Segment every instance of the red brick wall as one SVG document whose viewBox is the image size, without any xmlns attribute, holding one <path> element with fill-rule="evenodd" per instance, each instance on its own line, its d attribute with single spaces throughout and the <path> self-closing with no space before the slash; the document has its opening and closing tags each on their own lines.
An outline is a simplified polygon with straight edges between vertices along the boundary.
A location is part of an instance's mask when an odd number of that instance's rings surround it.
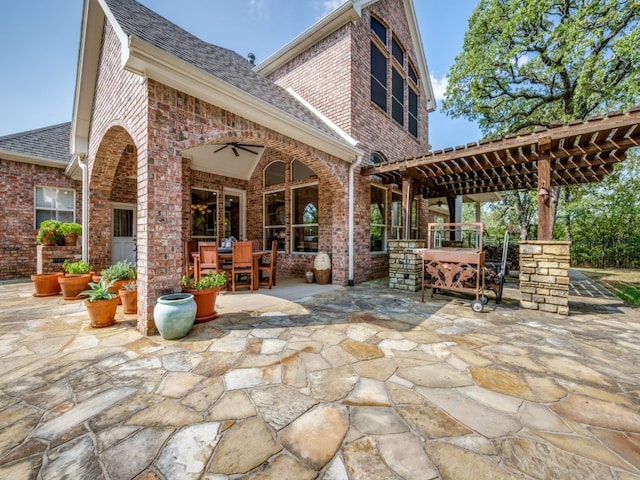
<svg viewBox="0 0 640 480">
<path fill-rule="evenodd" d="M 35 186 L 43 186 L 73 189 L 76 193 L 76 220 L 79 224 L 81 220 L 81 182 L 73 180 L 65 175 L 62 169 L 0 159 L 0 197 L 3 203 L 0 209 L 0 223 L 2 230 L 0 237 L 0 280 L 27 277 L 32 274 L 36 273 L 36 242 L 37 230 L 35 230 Z"/>
</svg>

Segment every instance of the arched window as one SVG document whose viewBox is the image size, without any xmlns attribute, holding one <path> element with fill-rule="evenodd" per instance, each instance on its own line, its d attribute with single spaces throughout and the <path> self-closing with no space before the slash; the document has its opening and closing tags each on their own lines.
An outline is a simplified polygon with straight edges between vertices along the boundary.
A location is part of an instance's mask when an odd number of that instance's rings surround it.
<svg viewBox="0 0 640 480">
<path fill-rule="evenodd" d="M 374 165 L 386 162 L 386 159 L 382 153 L 375 151 L 377 152 L 372 152 L 370 155 L 370 165 Z"/>
<path fill-rule="evenodd" d="M 284 184 L 285 180 L 285 163 L 281 161 L 275 161 L 267 166 L 264 173 L 264 186 L 266 187 L 276 185 Z"/>
<path fill-rule="evenodd" d="M 302 180 L 309 179 L 314 179 L 318 177 L 313 170 L 298 160 L 294 160 L 292 163 L 292 181 Z"/>
</svg>

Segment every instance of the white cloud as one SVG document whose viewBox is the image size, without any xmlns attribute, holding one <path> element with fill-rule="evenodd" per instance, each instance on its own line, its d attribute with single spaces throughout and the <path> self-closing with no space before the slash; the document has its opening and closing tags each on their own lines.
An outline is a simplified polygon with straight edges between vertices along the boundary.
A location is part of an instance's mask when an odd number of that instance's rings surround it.
<svg viewBox="0 0 640 480">
<path fill-rule="evenodd" d="M 446 76 L 439 78 L 436 77 L 432 74 L 430 74 L 430 78 L 436 102 L 441 102 L 444 98 L 446 89 L 448 84 L 448 80 Z"/>
</svg>

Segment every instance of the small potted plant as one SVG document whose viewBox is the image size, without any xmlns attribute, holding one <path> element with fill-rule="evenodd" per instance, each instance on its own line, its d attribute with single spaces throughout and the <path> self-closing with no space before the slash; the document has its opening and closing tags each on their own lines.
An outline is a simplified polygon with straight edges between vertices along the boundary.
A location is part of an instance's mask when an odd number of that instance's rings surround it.
<svg viewBox="0 0 640 480">
<path fill-rule="evenodd" d="M 92 266 L 83 260 L 71 262 L 67 259 L 63 264 L 63 270 L 65 271 L 65 275 L 58 278 L 59 283 L 65 300 L 72 300 L 82 298 L 83 294 L 80 293 L 87 288 L 91 279 Z"/>
<path fill-rule="evenodd" d="M 115 324 L 115 316 L 118 303 L 118 296 L 111 292 L 112 284 L 106 281 L 102 278 L 98 283 L 91 282 L 88 284 L 89 288 L 81 292 L 81 295 L 85 295 L 89 298 L 84 302 L 90 318 L 91 326 L 97 328 L 106 327 Z"/>
<path fill-rule="evenodd" d="M 60 227 L 62 224 L 62 222 L 55 220 L 46 220 L 41 222 L 39 230 L 36 239 L 38 244 L 45 246 L 55 246 L 60 245 L 63 241 L 63 236 L 60 231 Z"/>
<path fill-rule="evenodd" d="M 118 291 L 123 307 L 123 313 L 128 314 L 133 314 L 137 313 L 137 282 L 134 280 L 125 283 Z"/>
<path fill-rule="evenodd" d="M 137 273 L 133 265 L 126 260 L 122 260 L 101 271 L 102 278 L 107 282 L 112 283 L 112 292 L 117 294 L 124 284 L 137 279 Z"/>
<path fill-rule="evenodd" d="M 193 278 L 186 275 L 182 277 L 182 291 L 193 295 L 197 306 L 195 323 L 204 322 L 214 319 L 218 316 L 215 310 L 215 304 L 217 296 L 220 290 L 227 282 L 227 278 L 224 272 L 215 272 L 210 274 L 204 275 L 197 281 Z"/>
<path fill-rule="evenodd" d="M 78 236 L 82 234 L 82 227 L 80 224 L 71 222 L 65 222 L 60 225 L 58 230 L 63 236 L 63 242 L 65 246 L 76 246 Z"/>
</svg>

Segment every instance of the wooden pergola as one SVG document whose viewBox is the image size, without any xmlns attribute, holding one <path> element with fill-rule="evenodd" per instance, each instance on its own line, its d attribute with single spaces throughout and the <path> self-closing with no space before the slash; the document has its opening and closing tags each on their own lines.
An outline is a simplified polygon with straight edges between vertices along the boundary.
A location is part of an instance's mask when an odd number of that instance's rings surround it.
<svg viewBox="0 0 640 480">
<path fill-rule="evenodd" d="M 581 121 L 539 129 L 530 134 L 512 135 L 495 140 L 488 140 L 433 152 L 420 157 L 386 162 L 362 169 L 362 175 L 377 176 L 383 183 L 401 185 L 403 194 L 404 238 L 409 238 L 411 201 L 418 192 L 427 198 L 446 197 L 451 216 L 455 215 L 455 197 L 461 195 L 520 190 L 538 190 L 538 240 L 551 240 L 549 193 L 550 187 L 595 182 L 600 181 L 613 170 L 615 164 L 624 160 L 628 149 L 640 145 L 640 106 L 625 112 L 615 112 Z"/>
</svg>

